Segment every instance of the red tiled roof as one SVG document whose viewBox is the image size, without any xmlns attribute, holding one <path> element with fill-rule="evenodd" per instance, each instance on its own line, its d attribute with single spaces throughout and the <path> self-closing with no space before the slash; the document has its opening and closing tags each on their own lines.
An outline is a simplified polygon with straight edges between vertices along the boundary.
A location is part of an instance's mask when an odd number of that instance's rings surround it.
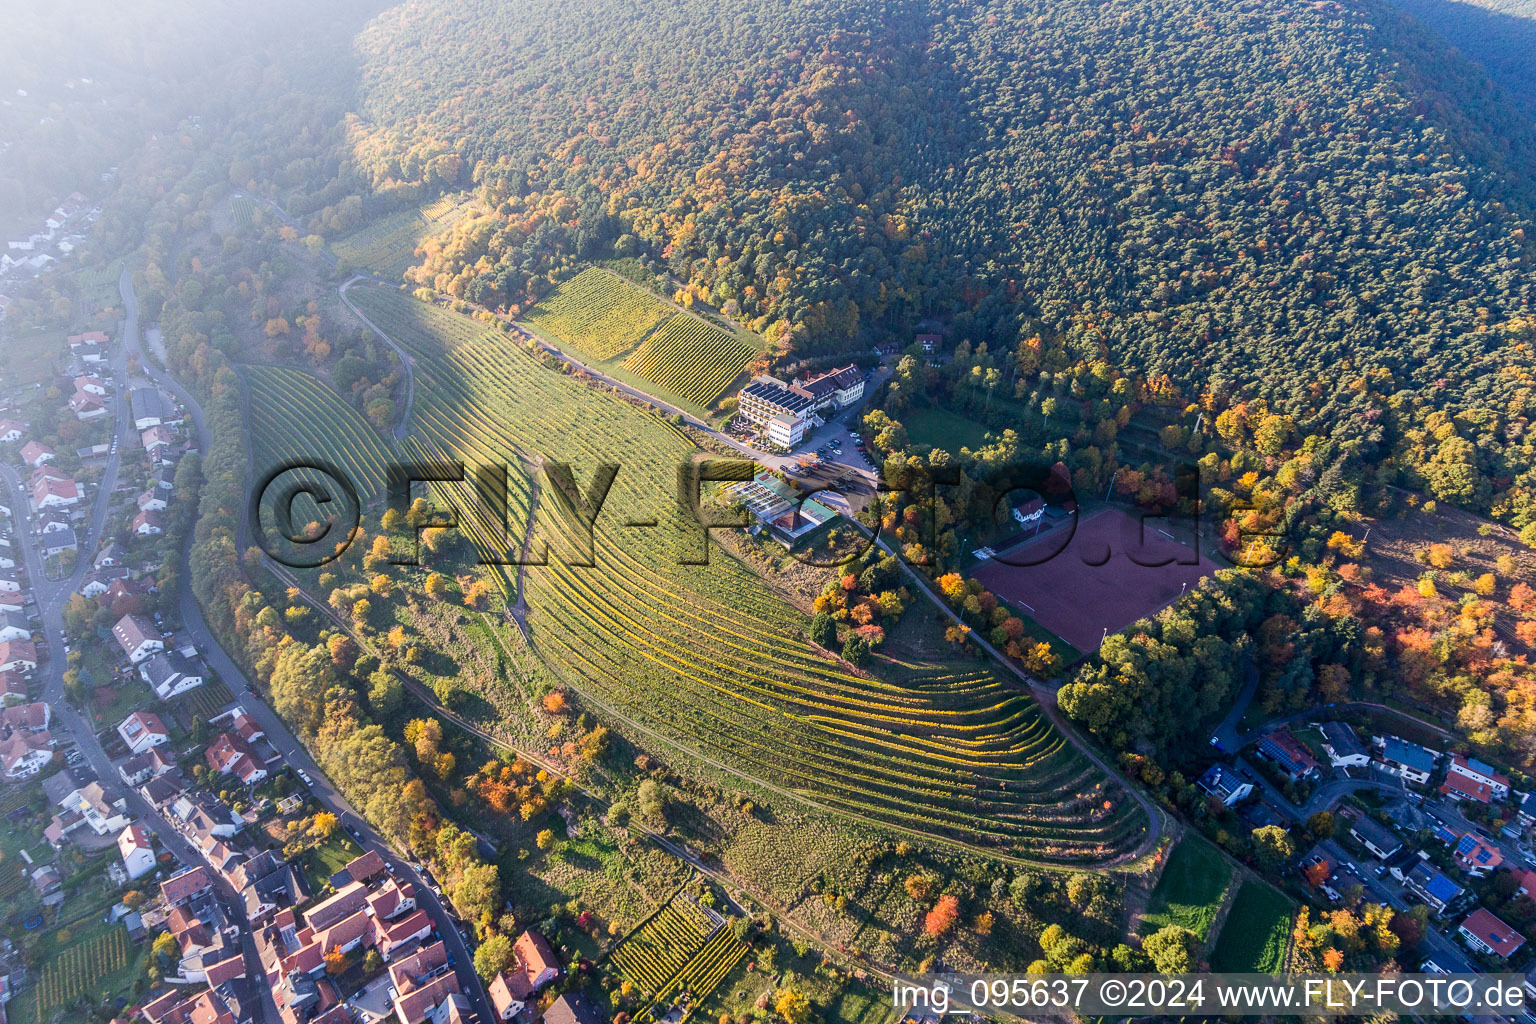
<svg viewBox="0 0 1536 1024">
<path fill-rule="evenodd" d="M 1457 792 L 1485 804 L 1491 801 L 1492 791 L 1489 786 L 1456 773 L 1448 773 L 1445 780 L 1440 789 L 1441 795 L 1448 795 L 1453 792 Z"/>
<path fill-rule="evenodd" d="M 170 903 L 178 903 L 183 901 L 194 893 L 210 885 L 211 877 L 207 868 L 200 865 L 182 872 L 166 880 L 160 885 L 162 896 Z"/>
<path fill-rule="evenodd" d="M 1484 908 L 1478 908 L 1463 921 L 1461 927 L 1491 948 L 1498 956 L 1506 958 L 1515 952 L 1524 942 L 1524 938 L 1515 930 Z"/>
</svg>

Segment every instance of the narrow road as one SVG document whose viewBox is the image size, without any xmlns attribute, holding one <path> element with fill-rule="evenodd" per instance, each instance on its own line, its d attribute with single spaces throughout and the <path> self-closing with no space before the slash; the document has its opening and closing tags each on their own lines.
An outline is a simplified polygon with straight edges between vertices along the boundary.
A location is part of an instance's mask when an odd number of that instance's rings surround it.
<svg viewBox="0 0 1536 1024">
<path fill-rule="evenodd" d="M 427 912 L 453 958 L 460 985 L 481 1021 L 495 1021 L 483 988 L 473 969 L 472 953 L 467 941 L 427 882 L 371 825 L 345 800 L 275 712 L 254 691 L 245 675 L 219 644 L 206 623 L 191 586 L 190 541 L 182 547 L 180 607 L 183 637 L 192 641 L 235 698 L 266 733 L 268 739 L 292 768 L 304 770 L 313 780 L 310 790 L 316 801 L 361 835 L 360 846 L 378 853 L 396 866 L 396 877 L 412 882 L 416 886 L 418 905 Z M 155 383 L 174 394 L 183 405 L 196 434 L 200 451 L 208 452 L 212 441 L 200 404 L 169 375 L 153 367 L 141 354 L 140 365 Z M 122 343 L 124 359 L 129 349 L 139 351 L 136 299 L 130 275 L 125 271 L 119 285 L 132 329 L 125 331 Z"/>
<path fill-rule="evenodd" d="M 1237 729 L 1256 691 L 1259 681 L 1259 674 L 1251 656 L 1244 660 L 1244 684 L 1233 705 L 1216 729 L 1214 736 L 1224 750 L 1230 753 L 1236 753 L 1245 743 Z"/>
<path fill-rule="evenodd" d="M 403 441 L 410 431 L 411 417 L 415 388 L 415 380 L 413 363 L 408 353 L 387 334 L 372 322 L 348 297 L 346 293 L 349 287 L 361 280 L 379 281 L 370 275 L 356 274 L 338 287 L 338 295 L 349 310 L 374 332 L 400 359 L 406 374 L 406 402 L 394 432 L 396 442 Z"/>
</svg>

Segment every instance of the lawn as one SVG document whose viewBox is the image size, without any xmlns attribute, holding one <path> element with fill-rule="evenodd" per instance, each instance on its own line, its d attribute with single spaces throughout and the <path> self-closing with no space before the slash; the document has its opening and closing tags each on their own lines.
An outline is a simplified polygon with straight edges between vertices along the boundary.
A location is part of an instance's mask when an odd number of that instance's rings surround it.
<svg viewBox="0 0 1536 1024">
<path fill-rule="evenodd" d="M 1147 935 L 1167 925 L 1186 927 L 1205 939 L 1231 881 L 1232 869 L 1216 848 L 1201 837 L 1190 833 L 1171 852 L 1169 861 L 1151 897 L 1148 912 L 1142 917 L 1141 932 Z"/>
<path fill-rule="evenodd" d="M 1292 914 L 1291 902 L 1272 886 L 1257 880 L 1247 880 L 1237 894 L 1211 957 L 1211 969 L 1217 972 L 1246 972 L 1273 973 L 1282 970 L 1287 950 Z"/>
<path fill-rule="evenodd" d="M 925 408 L 911 411 L 902 421 L 912 442 L 934 446 L 956 454 L 961 447 L 978 448 L 984 444 L 987 428 L 982 423 L 948 411 L 932 408 Z"/>
<path fill-rule="evenodd" d="M 0 351 L 4 358 L 0 362 L 0 386 L 9 387 L 26 385 L 47 380 L 56 373 L 65 345 L 65 335 L 59 331 L 23 331 L 19 329 L 8 332 Z"/>
<path fill-rule="evenodd" d="M 340 827 L 323 843 L 304 852 L 300 860 L 311 895 L 318 896 L 329 883 L 330 877 L 364 852 Z"/>
</svg>

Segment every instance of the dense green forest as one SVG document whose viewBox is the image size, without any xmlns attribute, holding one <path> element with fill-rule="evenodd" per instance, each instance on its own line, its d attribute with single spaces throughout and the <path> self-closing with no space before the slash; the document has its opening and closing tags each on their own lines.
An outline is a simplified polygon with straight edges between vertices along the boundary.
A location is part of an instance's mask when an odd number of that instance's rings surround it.
<svg viewBox="0 0 1536 1024">
<path fill-rule="evenodd" d="M 1528 114 L 1434 35 L 1385 5 L 1206 3 L 901 2 L 874 9 L 837 1 L 616 7 L 579 0 L 543 5 L 417 1 L 388 10 L 359 39 L 365 63 L 354 133 L 356 160 L 376 191 L 484 185 L 496 212 L 464 224 L 429 259 L 423 281 L 491 306 L 520 307 L 548 288 L 549 275 L 610 244 L 665 260 L 679 279 L 808 355 L 939 315 L 980 340 L 1017 339 L 1020 329 L 1083 330 L 1140 370 L 1265 399 L 1297 415 L 1369 433 L 1367 410 L 1337 370 L 1381 367 L 1436 406 L 1524 408 L 1523 353 L 1502 329 L 1529 313 L 1530 202 L 1536 193 L 1536 148 Z"/>
</svg>

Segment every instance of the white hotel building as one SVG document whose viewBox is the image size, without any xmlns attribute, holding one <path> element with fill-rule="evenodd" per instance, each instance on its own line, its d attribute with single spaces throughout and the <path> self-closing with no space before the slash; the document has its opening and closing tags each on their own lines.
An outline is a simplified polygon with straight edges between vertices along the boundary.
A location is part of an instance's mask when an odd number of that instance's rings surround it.
<svg viewBox="0 0 1536 1024">
<path fill-rule="evenodd" d="M 739 414 L 748 421 L 763 427 L 769 441 L 787 448 L 797 446 L 807 429 L 823 424 L 822 414 L 830 410 L 840 410 L 860 400 L 864 395 L 865 382 L 856 365 L 851 364 L 802 381 L 787 382 L 765 375 L 756 378 L 739 393 Z"/>
</svg>

